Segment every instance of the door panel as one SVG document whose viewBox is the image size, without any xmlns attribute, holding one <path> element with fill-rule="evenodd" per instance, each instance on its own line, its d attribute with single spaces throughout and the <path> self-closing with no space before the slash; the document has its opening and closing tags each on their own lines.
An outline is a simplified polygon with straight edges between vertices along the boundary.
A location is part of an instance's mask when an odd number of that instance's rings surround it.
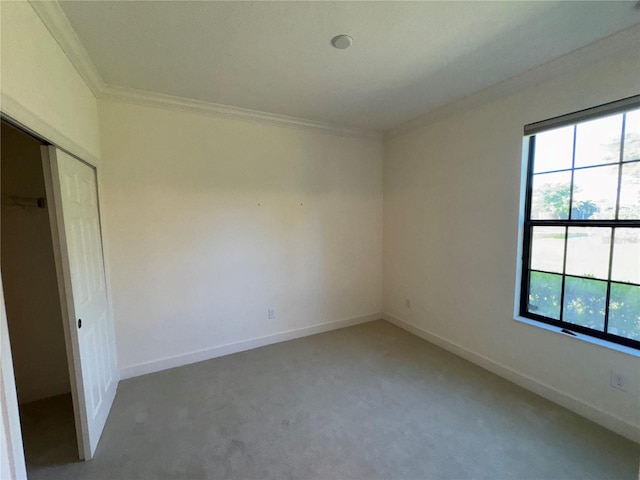
<svg viewBox="0 0 640 480">
<path fill-rule="evenodd" d="M 114 398 L 119 377 L 116 364 L 115 341 L 106 288 L 102 240 L 98 204 L 96 172 L 91 166 L 53 147 L 47 147 L 52 179 L 52 192 L 57 214 L 57 230 L 61 255 L 60 268 L 63 272 L 66 301 L 66 315 L 72 348 L 77 399 L 74 403 L 81 412 L 77 419 L 82 427 L 76 429 L 82 437 L 80 444 L 82 458 L 91 459 L 95 451 Z"/>
</svg>

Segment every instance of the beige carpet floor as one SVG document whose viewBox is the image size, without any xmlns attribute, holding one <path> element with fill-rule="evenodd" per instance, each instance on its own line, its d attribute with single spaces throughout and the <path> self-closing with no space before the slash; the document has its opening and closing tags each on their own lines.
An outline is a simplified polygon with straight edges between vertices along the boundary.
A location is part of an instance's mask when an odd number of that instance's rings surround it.
<svg viewBox="0 0 640 480">
<path fill-rule="evenodd" d="M 79 461 L 78 450 L 75 431 L 74 416 L 71 394 L 66 394 L 29 403 L 20 406 L 20 418 L 26 462 L 30 468 L 42 467 L 70 463 Z"/>
<path fill-rule="evenodd" d="M 637 479 L 640 446 L 381 320 L 123 381 L 120 387 L 94 461 L 50 466 L 37 462 L 29 464 L 30 480 L 58 479 L 393 479 Z"/>
</svg>

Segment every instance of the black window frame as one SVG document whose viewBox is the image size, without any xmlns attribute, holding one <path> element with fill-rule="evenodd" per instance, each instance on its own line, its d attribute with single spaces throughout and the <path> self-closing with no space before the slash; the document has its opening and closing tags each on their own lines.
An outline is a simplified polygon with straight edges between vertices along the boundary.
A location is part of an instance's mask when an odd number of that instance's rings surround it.
<svg viewBox="0 0 640 480">
<path fill-rule="evenodd" d="M 626 220 L 617 220 L 620 197 L 620 184 L 622 176 L 622 165 L 636 162 L 640 163 L 640 158 L 624 162 L 624 152 L 625 124 L 623 120 L 621 134 L 620 157 L 616 163 L 609 163 L 605 165 L 618 165 L 619 169 L 616 202 L 616 219 L 610 220 L 590 219 L 576 220 L 571 218 L 574 184 L 574 171 L 601 166 L 597 165 L 575 168 L 576 132 L 575 125 L 586 121 L 593 120 L 619 113 L 625 113 L 640 108 L 640 94 L 617 101 L 528 125 L 524 129 L 524 136 L 528 143 L 523 220 L 523 229 L 519 307 L 519 316 L 558 327 L 565 333 L 575 336 L 575 332 L 625 346 L 640 350 L 640 341 L 616 335 L 608 332 L 609 308 L 611 287 L 611 283 L 637 285 L 633 283 L 612 281 L 611 274 L 615 227 L 632 228 L 640 228 L 640 219 Z M 605 303 L 604 327 L 602 331 L 563 321 L 563 314 L 565 290 L 565 278 L 574 276 L 567 274 L 564 266 L 561 275 L 562 279 L 559 320 L 540 315 L 529 311 L 529 294 L 530 272 L 536 270 L 531 268 L 531 255 L 534 227 L 546 227 L 544 226 L 565 227 L 564 265 L 566 261 L 568 228 L 573 227 L 611 227 L 612 233 L 609 248 L 609 261 Z M 574 125 L 574 140 L 571 169 L 564 168 L 559 171 L 571 171 L 571 189 L 567 219 L 531 219 L 533 196 L 534 165 L 536 134 L 555 129 Z"/>
</svg>

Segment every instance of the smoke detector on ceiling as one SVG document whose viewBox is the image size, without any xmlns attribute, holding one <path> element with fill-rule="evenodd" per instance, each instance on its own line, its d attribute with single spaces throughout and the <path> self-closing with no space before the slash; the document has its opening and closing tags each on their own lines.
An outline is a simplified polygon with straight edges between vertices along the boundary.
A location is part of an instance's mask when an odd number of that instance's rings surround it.
<svg viewBox="0 0 640 480">
<path fill-rule="evenodd" d="M 332 38 L 331 43 L 335 48 L 340 49 L 347 49 L 352 45 L 353 41 L 352 37 L 343 33 Z"/>
</svg>

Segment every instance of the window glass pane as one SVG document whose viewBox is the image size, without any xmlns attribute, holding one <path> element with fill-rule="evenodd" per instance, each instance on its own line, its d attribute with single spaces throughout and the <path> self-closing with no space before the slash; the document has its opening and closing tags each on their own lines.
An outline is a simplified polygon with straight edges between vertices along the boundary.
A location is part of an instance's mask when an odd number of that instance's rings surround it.
<svg viewBox="0 0 640 480">
<path fill-rule="evenodd" d="M 534 227 L 533 231 L 531 261 L 531 269 L 552 272 L 563 273 L 565 227 Z"/>
<path fill-rule="evenodd" d="M 608 332 L 620 336 L 636 340 L 640 340 L 640 287 L 636 286 L 612 283 L 610 295 Z"/>
<path fill-rule="evenodd" d="M 574 324 L 602 331 L 604 330 L 604 322 L 607 282 L 583 278 L 565 277 L 565 291 L 564 302 L 563 321 Z"/>
<path fill-rule="evenodd" d="M 625 134 L 624 153 L 624 161 L 640 159 L 640 109 L 626 114 Z"/>
<path fill-rule="evenodd" d="M 620 203 L 618 219 L 640 219 L 640 163 L 636 162 L 622 165 L 622 173 L 620 193 Z"/>
<path fill-rule="evenodd" d="M 616 228 L 615 230 L 611 280 L 617 281 L 627 282 L 640 284 L 640 229 L 636 228 Z"/>
<path fill-rule="evenodd" d="M 560 316 L 560 306 L 561 299 L 562 275 L 551 274 L 536 272 L 530 272 L 529 299 L 528 311 L 543 316 L 558 320 Z"/>
<path fill-rule="evenodd" d="M 595 335 L 600 332 L 611 341 L 640 348 L 640 105 L 636 104 L 633 110 L 596 117 L 570 125 L 543 131 L 532 136 L 529 162 L 527 200 L 528 216 L 525 220 L 526 235 L 523 248 L 529 253 L 522 274 L 528 289 L 522 292 L 523 315 L 533 318 L 559 320 L 561 324 L 586 327 Z M 617 103 L 610 108 L 618 108 L 623 104 Z M 580 119 L 580 112 L 571 114 Z"/>
<path fill-rule="evenodd" d="M 574 126 L 569 126 L 537 134 L 535 138 L 534 173 L 566 169 L 570 169 L 572 165 L 573 146 Z"/>
<path fill-rule="evenodd" d="M 579 170 L 575 170 L 574 175 L 574 184 L 572 210 L 572 219 L 615 219 L 615 213 L 618 183 L 619 165 L 612 166 L 598 167 Z"/>
<path fill-rule="evenodd" d="M 531 216 L 532 219 L 568 219 L 571 178 L 571 171 L 568 172 L 537 174 L 533 177 L 532 207 Z"/>
<path fill-rule="evenodd" d="M 622 131 L 622 114 L 615 115 L 577 124 L 576 139 L 575 166 L 576 167 L 618 162 L 620 158 L 620 143 Z"/>
<path fill-rule="evenodd" d="M 608 279 L 610 249 L 611 229 L 607 228 L 568 227 L 566 270 L 567 274 L 585 277 L 592 277 L 604 279 Z"/>
</svg>

